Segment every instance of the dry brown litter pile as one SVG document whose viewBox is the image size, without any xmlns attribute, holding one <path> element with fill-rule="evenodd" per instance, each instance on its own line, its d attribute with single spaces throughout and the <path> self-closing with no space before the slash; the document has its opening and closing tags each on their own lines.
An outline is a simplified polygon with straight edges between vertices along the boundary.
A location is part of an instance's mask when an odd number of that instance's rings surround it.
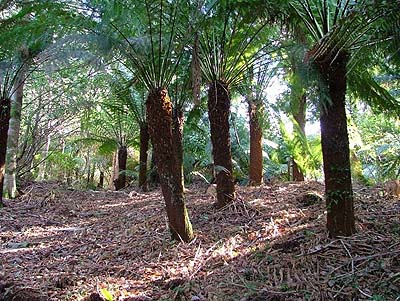
<svg viewBox="0 0 400 301">
<path fill-rule="evenodd" d="M 323 185 L 316 182 L 266 185 L 256 188 L 238 187 L 239 200 L 221 210 L 212 209 L 213 197 L 206 194 L 205 186 L 190 186 L 187 193 L 187 201 L 196 237 L 190 244 L 177 243 L 170 240 L 166 224 L 163 200 L 159 190 L 143 193 L 134 191 L 116 192 L 87 192 L 68 190 L 55 183 L 35 183 L 25 188 L 25 194 L 15 201 L 7 201 L 8 207 L 0 209 L 0 300 L 105 300 L 108 292 L 114 300 L 189 300 L 193 301 L 208 300 L 400 300 L 400 198 L 383 196 L 378 189 L 355 187 L 355 203 L 357 219 L 357 234 L 349 238 L 328 239 L 325 229 L 325 204 L 317 195 L 323 193 Z"/>
</svg>

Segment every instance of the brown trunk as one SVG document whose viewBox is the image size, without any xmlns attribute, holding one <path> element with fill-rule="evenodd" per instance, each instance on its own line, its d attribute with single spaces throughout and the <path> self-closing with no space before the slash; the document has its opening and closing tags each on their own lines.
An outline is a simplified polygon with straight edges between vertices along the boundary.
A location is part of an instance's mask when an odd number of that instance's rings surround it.
<svg viewBox="0 0 400 301">
<path fill-rule="evenodd" d="M 102 171 L 100 171 L 99 180 L 99 182 L 97 186 L 99 188 L 103 188 L 104 184 L 104 172 Z"/>
<path fill-rule="evenodd" d="M 217 201 L 215 207 L 220 208 L 235 200 L 235 189 L 232 168 L 231 143 L 229 129 L 230 97 L 228 87 L 223 81 L 216 81 L 209 84 L 208 99 L 208 111 L 210 123 L 211 137 L 213 148 L 213 156 L 216 173 L 217 193 Z"/>
<path fill-rule="evenodd" d="M 346 71 L 347 55 L 344 53 L 338 53 L 333 62 L 328 58 L 324 61 L 317 62 L 321 74 L 328 90 L 330 102 L 322 100 L 320 120 L 321 132 L 321 139 L 323 158 L 325 181 L 325 195 L 327 203 L 327 226 L 330 237 L 345 236 L 349 236 L 355 233 L 355 226 L 354 209 L 350 166 L 349 145 L 345 107 L 346 81 Z"/>
<path fill-rule="evenodd" d="M 96 170 L 96 164 L 94 164 L 93 163 L 92 168 L 90 172 L 90 184 L 94 184 L 94 178 Z"/>
<path fill-rule="evenodd" d="M 4 180 L 5 166 L 7 147 L 7 142 L 9 125 L 11 104 L 9 98 L 1 97 L 0 100 L 0 207 L 4 206 L 2 200 L 3 190 L 3 184 Z"/>
<path fill-rule="evenodd" d="M 300 181 L 300 182 L 305 180 L 304 175 L 300 169 L 299 168 L 295 160 L 293 158 L 293 167 L 292 165 L 293 173 L 293 181 Z"/>
<path fill-rule="evenodd" d="M 149 132 L 153 146 L 157 169 L 160 180 L 163 195 L 166 205 L 166 209 L 169 223 L 169 227 L 173 238 L 177 240 L 181 240 L 187 242 L 193 238 L 193 232 L 187 209 L 186 210 L 184 192 L 176 157 L 174 153 L 174 143 L 172 129 L 172 104 L 165 88 L 159 88 L 149 92 L 146 105 L 148 126 Z"/>
<path fill-rule="evenodd" d="M 86 186 L 88 186 L 90 182 L 91 167 L 90 162 L 90 156 L 89 149 L 87 153 L 86 168 Z M 63 177 L 59 175 L 59 179 L 61 177 Z"/>
<path fill-rule="evenodd" d="M 173 149 L 176 160 L 176 164 L 177 164 L 176 168 L 179 172 L 178 176 L 181 180 L 183 188 L 184 186 L 183 161 L 183 133 L 184 117 L 183 112 L 181 108 L 175 108 L 173 114 L 173 145 L 174 149 Z"/>
<path fill-rule="evenodd" d="M 263 164 L 262 141 L 262 130 L 260 125 L 259 116 L 262 109 L 262 103 L 251 99 L 248 100 L 249 108 L 250 136 L 250 155 L 249 178 L 249 186 L 258 186 L 262 184 L 263 180 Z"/>
<path fill-rule="evenodd" d="M 125 187 L 126 183 L 126 173 L 127 153 L 127 147 L 125 146 L 120 146 L 118 150 L 118 177 L 115 181 L 114 179 L 115 190 L 119 190 Z"/>
<path fill-rule="evenodd" d="M 118 151 L 116 152 L 114 152 L 112 158 L 112 170 L 109 183 L 109 189 L 115 189 L 115 182 L 118 178 L 118 171 L 119 173 L 118 166 Z"/>
<path fill-rule="evenodd" d="M 140 163 L 139 170 L 139 187 L 142 191 L 146 192 L 148 190 L 147 183 L 147 161 L 148 155 L 149 137 L 147 125 L 145 122 L 140 128 L 140 152 L 139 159 Z"/>
<path fill-rule="evenodd" d="M 306 97 L 304 93 L 300 98 L 299 100 L 297 112 L 294 113 L 293 116 L 297 123 L 298 123 L 299 127 L 300 130 L 303 135 L 305 134 L 306 114 Z M 304 181 L 304 175 L 303 173 L 299 168 L 297 164 L 293 158 L 293 180 L 296 181 Z"/>
<path fill-rule="evenodd" d="M 152 152 L 151 163 L 151 169 L 149 177 L 149 180 L 152 185 L 156 185 L 160 182 L 156 166 L 156 161 L 155 159 L 154 148 Z"/>
</svg>

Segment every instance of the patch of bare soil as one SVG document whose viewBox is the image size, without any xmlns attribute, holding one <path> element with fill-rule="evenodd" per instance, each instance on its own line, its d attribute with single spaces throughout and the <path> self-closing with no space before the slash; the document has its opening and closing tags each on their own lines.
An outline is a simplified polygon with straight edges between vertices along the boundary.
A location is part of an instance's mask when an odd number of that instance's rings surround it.
<svg viewBox="0 0 400 301">
<path fill-rule="evenodd" d="M 326 217 L 324 201 L 319 197 L 323 192 L 323 185 L 315 182 L 266 185 L 256 188 L 238 187 L 239 200 L 221 210 L 212 209 L 213 197 L 205 193 L 207 187 L 197 186 L 188 187 L 187 201 L 196 235 L 190 244 L 172 242 L 167 229 L 163 200 L 159 190 L 146 193 L 133 191 L 117 192 L 87 192 L 67 190 L 55 183 L 37 183 L 25 188 L 25 194 L 15 201 L 7 201 L 8 206 L 0 210 L 0 300 L 101 300 L 109 299 L 129 301 L 148 300 L 332 300 L 400 300 L 400 198 L 383 197 L 377 190 L 361 187 L 355 187 L 355 202 L 358 233 L 349 238 L 328 239 L 325 227 Z"/>
</svg>

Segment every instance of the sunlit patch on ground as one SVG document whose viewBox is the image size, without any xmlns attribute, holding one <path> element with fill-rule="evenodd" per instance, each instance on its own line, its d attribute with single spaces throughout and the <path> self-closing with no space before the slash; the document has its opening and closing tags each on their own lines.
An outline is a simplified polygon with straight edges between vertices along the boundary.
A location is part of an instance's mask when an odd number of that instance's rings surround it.
<svg viewBox="0 0 400 301">
<path fill-rule="evenodd" d="M 212 206 L 213 197 L 205 195 L 206 187 L 189 187 L 187 202 L 196 236 L 192 243 L 186 244 L 170 241 L 162 198 L 159 191 L 140 193 L 135 191 L 121 192 L 83 192 L 58 189 L 51 201 L 45 201 L 48 191 L 44 183 L 29 188 L 29 193 L 14 201 L 1 211 L 0 236 L 0 296 L 24 289 L 52 300 L 81 300 L 90 293 L 105 290 L 113 295 L 115 300 L 161 300 L 331 300 L 338 298 L 345 300 L 396 299 L 400 294 L 400 203 L 398 198 L 377 198 L 378 193 L 370 189 L 355 189 L 358 233 L 352 237 L 328 240 L 325 230 L 325 205 L 323 201 L 304 204 L 300 196 L 310 191 L 322 193 L 324 187 L 317 182 L 267 185 L 255 188 L 238 187 L 238 201 L 225 208 L 216 211 Z"/>
</svg>

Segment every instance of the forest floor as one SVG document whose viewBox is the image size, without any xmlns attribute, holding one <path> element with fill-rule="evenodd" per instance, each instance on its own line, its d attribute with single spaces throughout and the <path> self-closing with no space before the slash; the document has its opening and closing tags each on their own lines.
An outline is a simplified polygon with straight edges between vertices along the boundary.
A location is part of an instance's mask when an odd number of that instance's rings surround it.
<svg viewBox="0 0 400 301">
<path fill-rule="evenodd" d="M 326 216 L 324 201 L 313 198 L 307 199 L 303 196 L 308 192 L 323 193 L 323 185 L 316 182 L 284 183 L 259 187 L 238 187 L 238 200 L 222 210 L 212 209 L 213 197 L 205 193 L 207 186 L 188 186 L 187 203 L 195 233 L 195 239 L 188 244 L 171 241 L 166 222 L 163 200 L 159 189 L 145 193 L 129 190 L 121 192 L 68 190 L 56 183 L 34 183 L 24 188 L 24 194 L 16 200 L 6 202 L 8 206 L 0 210 L 0 300 L 26 301 L 59 300 L 104 300 L 99 296 L 105 296 L 110 300 L 138 301 L 143 300 L 250 300 L 400 300 L 400 199 L 383 195 L 379 188 L 354 187 L 357 233 L 349 238 L 328 239 L 325 228 Z"/>
</svg>

